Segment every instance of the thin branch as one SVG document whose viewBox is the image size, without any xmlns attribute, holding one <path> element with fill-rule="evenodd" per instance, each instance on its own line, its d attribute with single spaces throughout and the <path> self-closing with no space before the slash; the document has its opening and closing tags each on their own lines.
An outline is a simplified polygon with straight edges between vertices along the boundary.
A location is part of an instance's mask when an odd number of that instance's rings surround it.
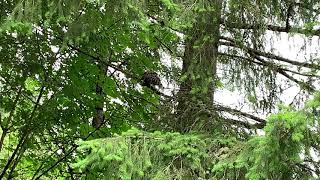
<svg viewBox="0 0 320 180">
<path fill-rule="evenodd" d="M 253 61 L 255 60 L 246 57 L 230 54 L 219 52 L 218 55 L 224 56 L 228 56 L 233 58 L 242 59 L 249 62 L 263 66 L 270 67 L 275 67 L 274 70 L 277 71 L 278 69 L 281 70 L 292 73 L 298 75 L 309 77 L 313 77 L 320 78 L 320 76 L 318 75 L 308 74 L 302 73 L 288 69 L 281 67 L 282 66 L 275 63 L 264 61 L 263 63 L 261 62 Z"/>
<path fill-rule="evenodd" d="M 155 39 L 166 49 L 172 54 L 174 54 L 170 47 L 163 43 L 159 38 L 155 36 Z"/>
<path fill-rule="evenodd" d="M 315 91 L 315 87 L 297 79 L 292 76 L 291 76 L 286 72 L 283 70 L 279 69 L 276 71 L 290 80 L 294 82 L 300 86 L 302 87 L 300 88 L 306 89 L 310 92 L 314 92 Z M 253 57 L 261 62 L 267 62 L 263 60 L 263 59 L 256 55 L 252 53 L 250 53 L 251 57 L 252 55 Z"/>
<path fill-rule="evenodd" d="M 300 75 L 304 76 L 313 77 L 318 77 L 319 79 L 319 76 L 315 75 L 310 75 L 304 74 L 294 71 L 282 68 L 280 66 L 273 63 L 268 62 L 257 56 L 251 53 L 250 55 L 254 58 L 260 62 L 257 62 L 249 58 L 242 57 L 240 56 L 232 55 L 224 53 L 219 53 L 219 55 L 231 56 L 232 57 L 240 58 L 247 61 L 260 65 L 268 67 L 274 67 L 272 70 L 284 76 L 290 80 L 294 82 L 303 88 L 307 89 L 309 92 L 313 92 L 315 91 L 315 87 L 297 79 L 292 76 L 289 75 L 286 71 Z"/>
<path fill-rule="evenodd" d="M 20 148 L 24 144 L 26 136 L 23 136 L 19 141 L 19 142 L 14 151 L 10 157 L 7 161 L 7 162 L 0 175 L 0 179 L 4 179 L 3 178 L 6 173 L 6 172 L 14 159 Z"/>
<path fill-rule="evenodd" d="M 0 125 L 2 129 L 2 133 L 0 141 L 0 152 L 1 152 L 4 140 L 5 137 L 9 129 L 8 127 L 10 126 L 12 120 L 17 104 L 20 99 L 22 91 L 22 86 L 20 86 L 16 97 L 13 103 L 13 107 L 10 112 L 8 119 L 8 126 L 6 127 L 5 128 L 1 122 L 0 120 L 1 125 L 0 123 Z"/>
<path fill-rule="evenodd" d="M 224 120 L 228 123 L 232 124 L 233 125 L 240 126 L 244 127 L 248 129 L 255 129 L 253 128 L 263 129 L 265 125 L 266 124 L 258 124 L 260 123 L 253 124 L 248 123 L 250 122 L 240 121 L 235 119 L 229 118 L 224 118 Z"/>
<path fill-rule="evenodd" d="M 8 175 L 8 179 L 12 179 L 14 175 L 14 171 L 16 167 L 20 161 L 23 156 L 24 153 L 26 149 L 27 148 L 22 146 L 19 152 L 19 153 L 15 159 L 12 166 L 10 171 Z"/>
<path fill-rule="evenodd" d="M 36 174 L 34 174 L 33 179 L 39 180 L 37 179 L 39 179 L 44 175 L 54 168 L 55 167 L 60 163 L 63 161 L 72 153 L 78 148 L 78 145 L 77 144 L 73 144 L 71 148 L 70 148 L 68 152 L 66 152 L 64 156 L 59 159 L 53 164 L 39 175 L 36 177 L 35 178 Z M 83 141 L 87 140 L 90 137 L 102 127 L 107 121 L 106 119 L 104 122 L 100 124 L 100 126 L 95 129 L 91 132 L 84 138 L 83 137 Z"/>
<path fill-rule="evenodd" d="M 0 152 L 1 152 L 5 137 L 6 137 L 8 132 L 8 128 L 2 128 L 2 132 L 0 140 Z"/>
<path fill-rule="evenodd" d="M 91 58 L 96 61 L 103 64 L 103 65 L 108 66 L 126 75 L 127 77 L 132 78 L 138 80 L 140 80 L 140 78 L 133 75 L 125 71 L 119 67 L 114 65 L 110 63 L 108 63 L 100 59 L 100 58 L 90 54 L 83 50 L 70 44 L 67 44 L 68 47 L 74 50 L 75 50 L 80 53 Z M 173 98 L 170 96 L 166 95 L 163 93 L 157 90 L 153 89 L 154 92 L 159 95 L 168 98 Z"/>
<path fill-rule="evenodd" d="M 29 137 L 32 132 L 30 131 L 29 130 L 28 126 L 30 126 L 31 121 L 33 118 L 40 101 L 44 92 L 44 85 L 43 85 L 40 90 L 40 92 L 37 99 L 37 102 L 33 108 L 33 110 L 26 124 L 27 128 L 26 128 L 24 133 L 23 133 L 21 138 L 19 142 L 14 151 L 8 160 L 0 175 L 0 179 L 2 179 L 6 173 L 6 172 L 10 166 L 12 162 L 17 154 L 25 144 L 27 141 Z"/>
<path fill-rule="evenodd" d="M 253 115 L 245 112 L 243 112 L 239 110 L 224 106 L 220 105 L 215 105 L 215 110 L 217 110 L 227 112 L 232 114 L 239 115 L 246 117 L 255 121 L 259 122 L 261 126 L 265 126 L 266 122 L 267 122 L 266 120 Z"/>
<path fill-rule="evenodd" d="M 219 44 L 221 45 L 230 46 L 246 50 L 247 52 L 251 52 L 257 55 L 283 62 L 302 67 L 310 68 L 315 69 L 320 69 L 320 66 L 316 64 L 313 64 L 305 62 L 301 62 L 288 59 L 281 56 L 276 55 L 268 52 L 264 52 L 253 49 L 243 45 L 237 45 L 233 39 L 226 37 L 219 37 L 222 39 L 227 41 L 220 41 Z"/>
<path fill-rule="evenodd" d="M 228 28 L 242 29 L 251 30 L 257 30 L 265 27 L 267 30 L 277 32 L 291 33 L 295 33 L 305 35 L 319 36 L 320 34 L 320 29 L 312 30 L 314 29 L 308 29 L 300 27 L 291 27 L 293 26 L 287 27 L 287 24 L 286 27 L 285 27 L 273 25 L 256 24 L 252 24 L 240 23 L 242 24 L 229 22 L 225 20 L 221 22 L 222 25 Z"/>
</svg>

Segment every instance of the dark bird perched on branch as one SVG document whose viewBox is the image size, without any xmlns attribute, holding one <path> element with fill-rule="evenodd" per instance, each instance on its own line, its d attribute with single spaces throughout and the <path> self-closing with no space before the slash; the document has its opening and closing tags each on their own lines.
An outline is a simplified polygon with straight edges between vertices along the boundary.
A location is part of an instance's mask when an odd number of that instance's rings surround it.
<svg viewBox="0 0 320 180">
<path fill-rule="evenodd" d="M 160 88 L 162 88 L 161 80 L 156 72 L 149 71 L 145 71 L 145 72 L 142 77 L 141 79 L 142 83 L 142 86 L 145 86 L 153 90 L 158 91 L 156 88 L 157 85 Z"/>
</svg>

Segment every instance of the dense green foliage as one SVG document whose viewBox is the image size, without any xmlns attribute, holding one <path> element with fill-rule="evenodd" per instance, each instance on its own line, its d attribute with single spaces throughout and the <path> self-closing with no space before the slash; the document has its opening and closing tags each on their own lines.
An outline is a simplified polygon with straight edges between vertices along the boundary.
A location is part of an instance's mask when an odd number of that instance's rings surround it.
<svg viewBox="0 0 320 180">
<path fill-rule="evenodd" d="M 316 127 L 319 122 L 319 117 L 309 112 L 313 109 L 320 107 L 320 94 L 318 93 L 314 99 L 308 103 L 304 109 L 297 111 L 283 106 L 281 111 L 271 116 L 266 127 L 264 136 L 252 136 L 248 142 L 243 140 L 237 139 L 229 135 L 208 135 L 206 136 L 192 133 L 184 135 L 177 133 L 162 133 L 158 132 L 150 133 L 145 133 L 134 129 L 115 137 L 104 139 L 99 139 L 90 141 L 80 142 L 81 153 L 90 152 L 86 157 L 73 166 L 89 173 L 90 177 L 100 177 L 120 179 L 170 179 L 174 178 L 183 179 L 193 179 L 201 177 L 203 179 L 308 179 L 314 175 L 319 173 L 319 165 L 311 163 L 315 170 L 310 169 L 309 164 L 303 164 L 304 160 L 312 161 L 312 153 L 315 149 L 319 149 L 319 129 L 314 129 L 309 127 Z"/>
<path fill-rule="evenodd" d="M 316 90 L 319 86 L 319 53 L 305 50 L 315 42 L 307 43 L 308 38 L 318 39 L 319 2 L 312 0 L 293 1 L 263 0 L 259 1 L 217 0 L 184 1 L 172 0 L 67 0 L 2 0 L 0 6 L 0 179 L 307 179 L 318 178 L 320 173 L 319 154 L 320 144 L 319 125 L 320 93 Z M 283 36 L 306 41 L 301 49 L 305 59 L 293 59 L 272 48 L 277 38 L 284 40 Z M 230 90 L 243 95 L 238 98 L 242 105 L 248 112 L 217 102 L 218 91 Z M 157 72 L 163 81 L 164 89 L 153 89 L 142 85 L 141 78 L 145 71 Z M 287 98 L 287 88 L 295 88 L 299 90 L 290 105 L 284 105 L 283 97 Z M 262 113 L 268 115 L 267 120 L 260 117 Z"/>
</svg>

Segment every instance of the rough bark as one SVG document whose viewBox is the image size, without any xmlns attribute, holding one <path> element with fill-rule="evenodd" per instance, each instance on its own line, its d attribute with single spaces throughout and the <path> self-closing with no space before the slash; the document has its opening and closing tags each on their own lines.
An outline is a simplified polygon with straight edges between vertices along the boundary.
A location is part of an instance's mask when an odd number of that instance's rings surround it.
<svg viewBox="0 0 320 180">
<path fill-rule="evenodd" d="M 196 22 L 193 26 L 193 28 L 186 32 L 186 42 L 183 60 L 182 77 L 185 77 L 180 85 L 180 90 L 178 94 L 178 100 L 177 117 L 174 129 L 181 132 L 186 132 L 196 128 L 200 128 L 202 129 L 210 123 L 210 114 L 199 114 L 201 109 L 207 109 L 213 106 L 215 86 L 218 49 L 219 38 L 220 36 L 219 30 L 222 0 L 215 0 L 210 2 L 210 4 L 207 8 L 208 11 L 199 14 Z"/>
<path fill-rule="evenodd" d="M 99 128 L 104 122 L 104 118 L 103 105 L 103 101 L 100 100 L 103 99 L 103 95 L 102 88 L 101 86 L 97 84 L 96 87 L 96 92 L 97 96 L 101 97 L 99 98 L 101 99 L 97 100 L 95 110 L 95 115 L 92 122 L 92 126 L 95 128 Z"/>
</svg>

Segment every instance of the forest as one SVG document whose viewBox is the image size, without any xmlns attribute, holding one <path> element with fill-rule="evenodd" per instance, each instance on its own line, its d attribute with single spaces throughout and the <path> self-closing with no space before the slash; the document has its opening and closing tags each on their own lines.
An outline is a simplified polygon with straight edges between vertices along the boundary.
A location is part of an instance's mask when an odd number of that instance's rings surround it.
<svg viewBox="0 0 320 180">
<path fill-rule="evenodd" d="M 320 179 L 320 54 L 320 1 L 316 0 L 0 0 L 0 179 L 41 179 L 172 180 L 259 180 Z"/>
</svg>

